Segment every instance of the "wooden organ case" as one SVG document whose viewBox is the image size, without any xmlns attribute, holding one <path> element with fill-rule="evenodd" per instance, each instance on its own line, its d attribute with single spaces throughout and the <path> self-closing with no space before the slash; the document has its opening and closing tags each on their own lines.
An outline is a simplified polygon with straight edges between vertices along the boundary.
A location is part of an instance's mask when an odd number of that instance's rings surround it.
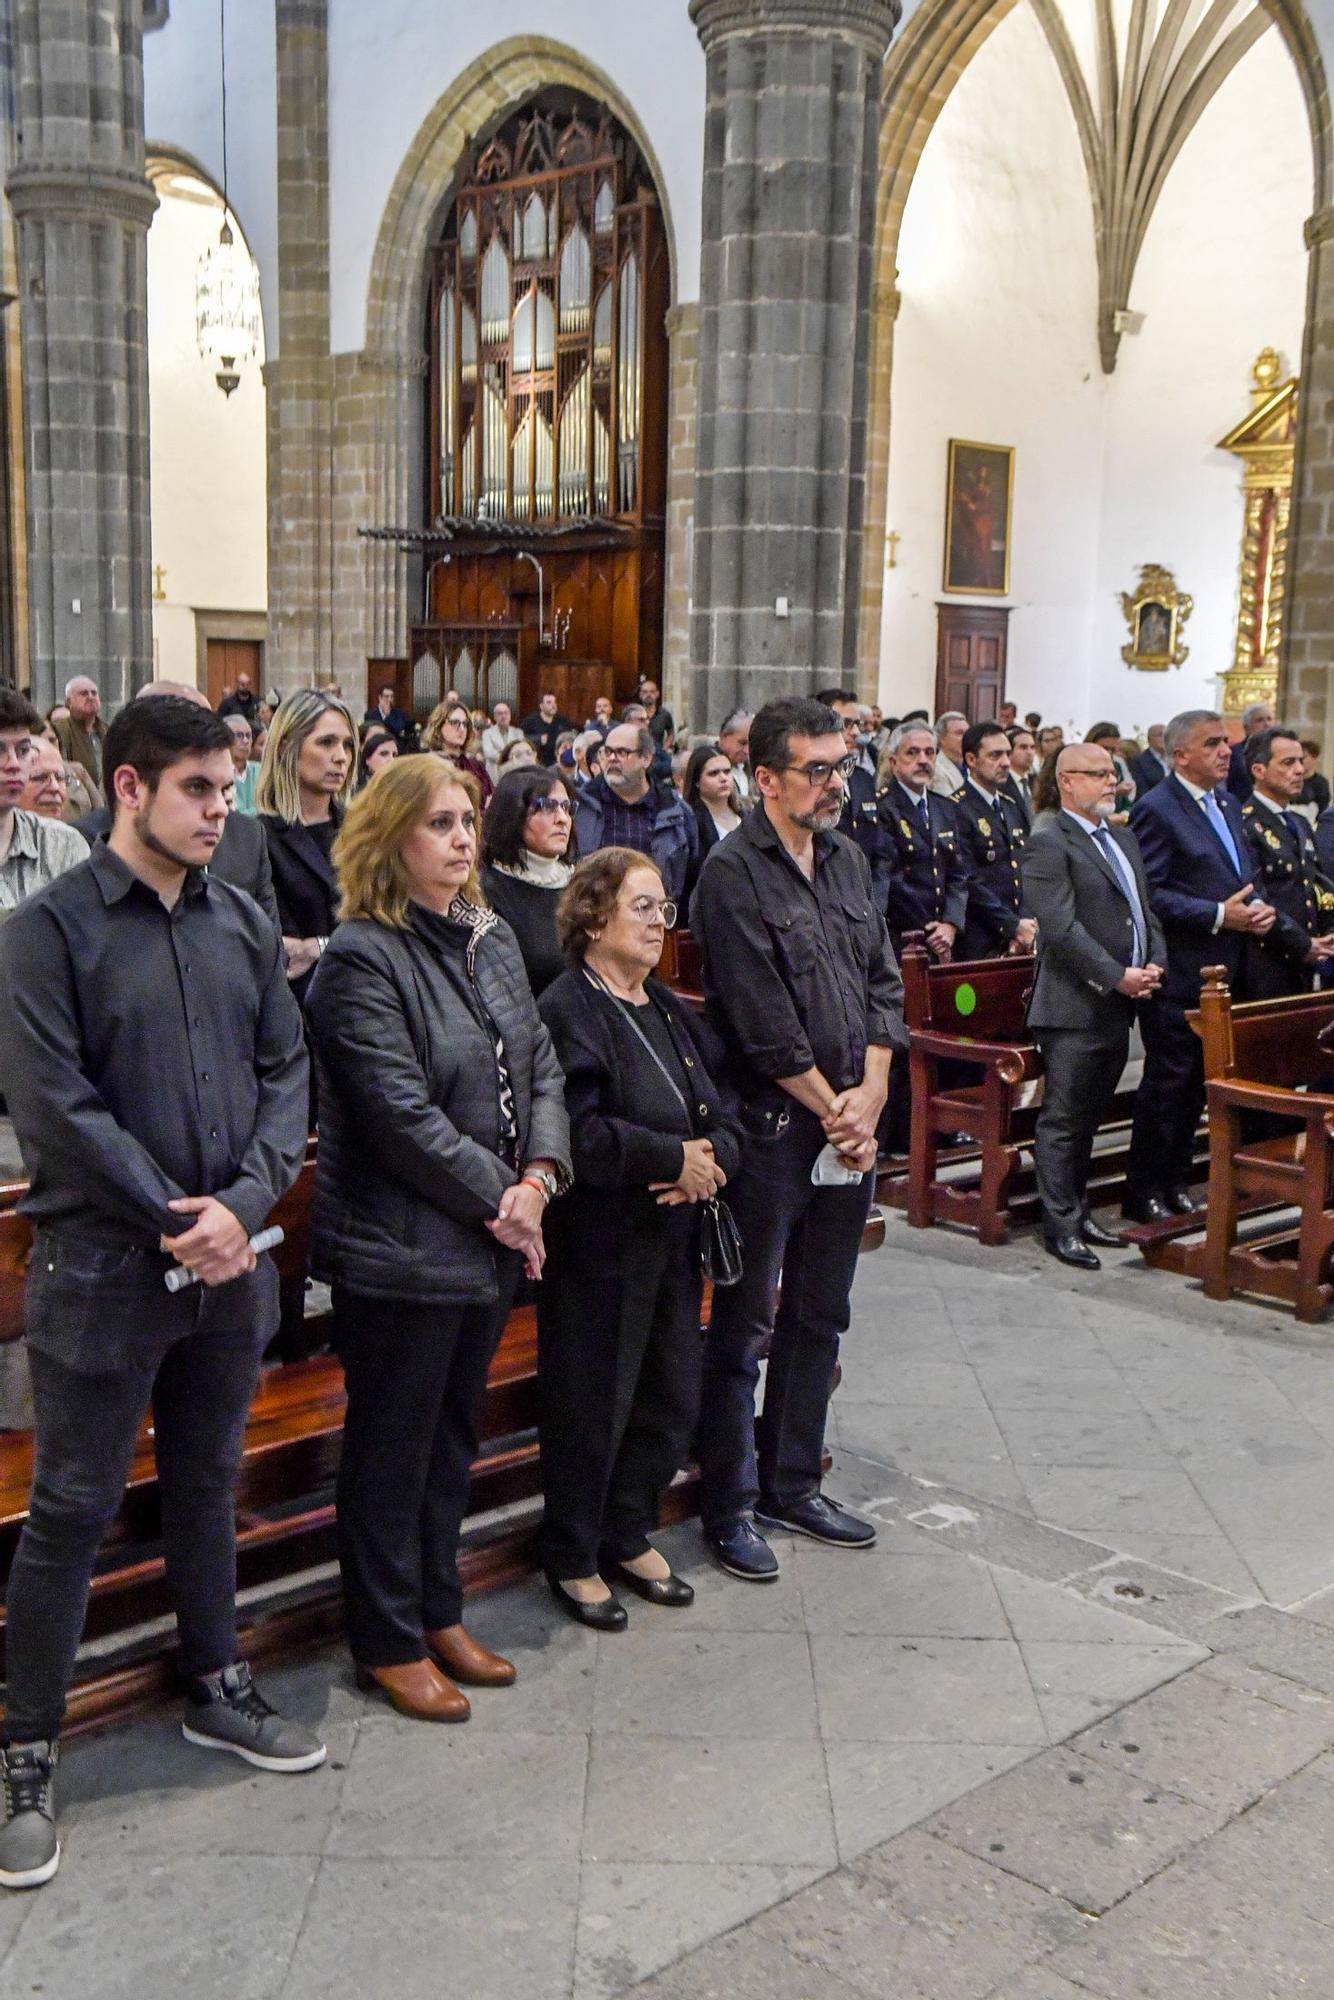
<svg viewBox="0 0 1334 2000">
<path fill-rule="evenodd" d="M 658 200 L 639 149 L 606 109 L 565 91 L 530 105 L 473 148 L 435 260 L 430 309 L 428 620 L 411 633 L 411 701 L 419 718 L 451 687 L 476 708 L 504 699 L 525 713 L 549 687 L 562 712 L 581 722 L 599 692 L 628 700 L 640 676 L 661 677 L 666 466 L 668 258 Z"/>
</svg>

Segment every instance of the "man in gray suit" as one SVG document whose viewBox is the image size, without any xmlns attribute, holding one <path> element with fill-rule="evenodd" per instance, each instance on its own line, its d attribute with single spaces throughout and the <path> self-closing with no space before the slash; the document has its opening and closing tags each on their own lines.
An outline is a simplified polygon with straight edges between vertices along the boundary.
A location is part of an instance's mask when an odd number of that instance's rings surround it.
<svg viewBox="0 0 1334 2000">
<path fill-rule="evenodd" d="M 1135 1005 L 1158 989 L 1165 957 L 1164 935 L 1151 907 L 1147 880 L 1135 835 L 1108 822 L 1115 806 L 1116 766 L 1105 748 L 1087 743 L 1065 746 L 1056 763 L 1061 810 L 1035 832 L 1021 858 L 1024 906 L 1037 920 L 1038 965 L 1027 1017 L 1044 1062 L 1045 1084 L 1034 1149 L 1046 1249 L 1062 1262 L 1084 1270 L 1101 1268 L 1092 1244 L 1115 1247 L 1123 1240 L 1090 1220 L 1086 1192 L 1094 1136 L 1125 1064 Z"/>
</svg>

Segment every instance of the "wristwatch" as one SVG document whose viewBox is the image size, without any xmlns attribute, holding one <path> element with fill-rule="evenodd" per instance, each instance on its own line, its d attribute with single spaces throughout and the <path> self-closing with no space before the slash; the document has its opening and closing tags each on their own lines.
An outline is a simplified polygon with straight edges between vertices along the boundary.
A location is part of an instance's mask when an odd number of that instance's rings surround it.
<svg viewBox="0 0 1334 2000">
<path fill-rule="evenodd" d="M 553 1199 L 559 1190 L 559 1180 L 557 1175 L 549 1169 L 528 1168 L 522 1177 L 525 1182 L 539 1189 L 548 1204 Z"/>
</svg>

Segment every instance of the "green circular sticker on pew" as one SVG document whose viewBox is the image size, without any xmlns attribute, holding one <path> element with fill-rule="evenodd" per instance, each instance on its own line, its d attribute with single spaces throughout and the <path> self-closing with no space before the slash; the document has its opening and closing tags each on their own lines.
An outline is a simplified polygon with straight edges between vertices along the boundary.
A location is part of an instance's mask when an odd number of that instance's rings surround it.
<svg viewBox="0 0 1334 2000">
<path fill-rule="evenodd" d="M 970 983 L 962 983 L 955 990 L 954 999 L 957 1012 L 964 1017 L 969 1016 L 975 1012 L 977 1004 L 977 996 L 975 988 Z"/>
</svg>

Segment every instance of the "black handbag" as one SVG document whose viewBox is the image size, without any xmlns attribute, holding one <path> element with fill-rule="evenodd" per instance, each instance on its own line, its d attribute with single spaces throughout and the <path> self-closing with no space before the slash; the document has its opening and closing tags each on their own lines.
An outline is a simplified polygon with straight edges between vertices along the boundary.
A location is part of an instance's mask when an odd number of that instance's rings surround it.
<svg viewBox="0 0 1334 2000">
<path fill-rule="evenodd" d="M 700 1204 L 700 1264 L 702 1275 L 716 1286 L 728 1286 L 737 1283 L 743 1274 L 742 1241 L 732 1213 L 721 1197 L 716 1196 Z M 618 1009 L 671 1089 L 689 1120 L 689 1106 L 681 1090 L 633 1015 Z M 586 965 L 583 972 L 590 982 L 610 998 L 615 999 L 605 981 Z"/>
<path fill-rule="evenodd" d="M 737 1283 L 743 1275 L 742 1244 L 740 1234 L 730 1209 L 722 1198 L 716 1196 L 701 1205 L 700 1261 L 703 1275 L 717 1287 L 725 1287 Z"/>
</svg>

